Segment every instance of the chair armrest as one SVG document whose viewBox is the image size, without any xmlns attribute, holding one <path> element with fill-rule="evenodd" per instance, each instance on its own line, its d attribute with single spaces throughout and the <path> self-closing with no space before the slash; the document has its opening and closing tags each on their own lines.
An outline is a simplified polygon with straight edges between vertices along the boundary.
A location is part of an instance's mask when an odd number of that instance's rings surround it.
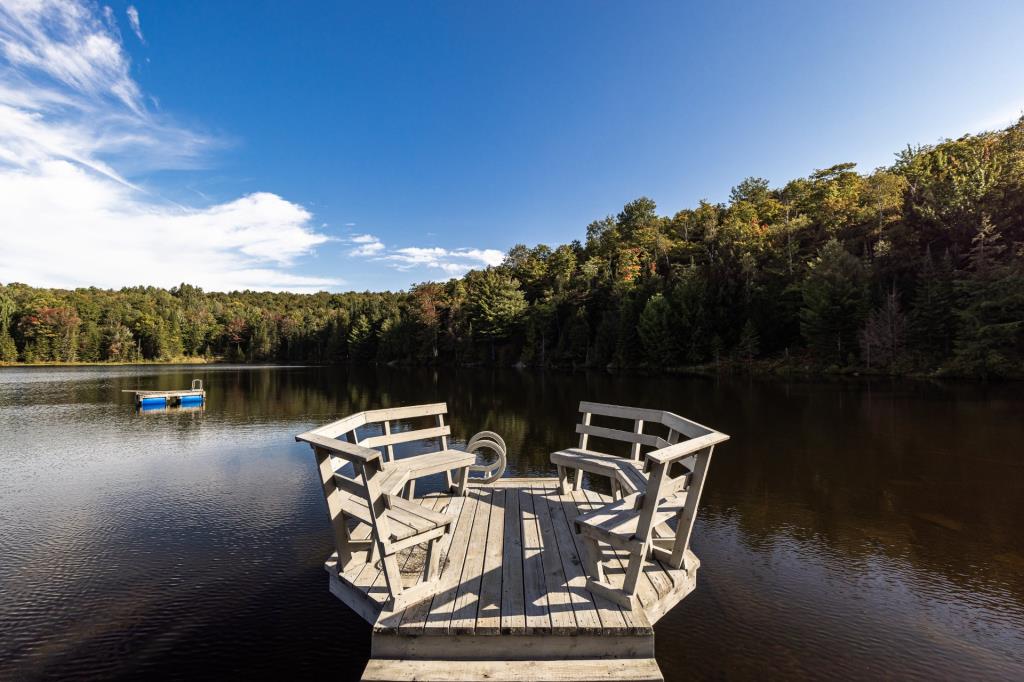
<svg viewBox="0 0 1024 682">
<path fill-rule="evenodd" d="M 729 439 L 728 435 L 716 431 L 708 434 L 694 438 L 657 450 L 647 453 L 646 457 L 649 462 L 669 463 L 689 456 L 701 450 L 725 441 Z"/>
<path fill-rule="evenodd" d="M 378 451 L 358 445 L 326 437 L 310 432 L 306 432 L 295 437 L 297 442 L 306 442 L 315 448 L 321 448 L 329 451 L 349 461 L 364 463 L 369 463 L 379 459 L 381 455 Z"/>
</svg>

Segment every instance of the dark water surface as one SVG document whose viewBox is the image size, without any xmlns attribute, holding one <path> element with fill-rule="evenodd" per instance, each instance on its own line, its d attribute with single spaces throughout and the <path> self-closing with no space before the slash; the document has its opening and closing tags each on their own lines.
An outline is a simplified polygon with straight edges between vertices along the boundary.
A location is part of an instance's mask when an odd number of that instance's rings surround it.
<svg viewBox="0 0 1024 682">
<path fill-rule="evenodd" d="M 447 400 L 454 434 L 462 439 L 486 427 L 502 433 L 510 447 L 509 475 L 552 475 L 548 452 L 574 443 L 575 408 L 580 399 L 668 409 L 733 435 L 716 453 L 692 544 L 702 563 L 696 591 L 657 624 L 657 658 L 667 678 L 815 678 L 1024 679 L 1024 389 L 1019 385 L 993 386 L 874 382 L 793 382 L 476 371 L 345 370 L 334 368 L 109 368 L 0 370 L 0 679 L 271 676 L 357 678 L 369 652 L 369 627 L 329 594 L 321 563 L 331 550 L 331 534 L 309 447 L 292 442 L 294 434 L 352 411 L 391 405 Z M 136 414 L 125 388 L 185 387 L 193 377 L 203 378 L 210 395 L 206 410 Z"/>
</svg>

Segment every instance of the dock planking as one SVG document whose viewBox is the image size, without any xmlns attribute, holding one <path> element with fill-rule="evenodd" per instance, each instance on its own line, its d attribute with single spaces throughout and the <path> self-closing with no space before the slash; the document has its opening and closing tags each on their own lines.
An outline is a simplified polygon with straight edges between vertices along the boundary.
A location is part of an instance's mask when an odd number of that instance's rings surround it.
<svg viewBox="0 0 1024 682">
<path fill-rule="evenodd" d="M 471 489 L 464 498 L 432 493 L 419 500 L 428 509 L 450 513 L 457 519 L 441 543 L 439 586 L 434 596 L 397 611 L 387 610 L 388 593 L 378 557 L 369 562 L 369 552 L 357 550 L 339 576 L 334 559 L 328 563 L 332 592 L 373 624 L 372 659 L 458 663 L 475 660 L 522 660 L 532 665 L 538 661 L 607 659 L 610 665 L 619 665 L 623 660 L 646 666 L 653 658 L 653 622 L 687 594 L 694 582 L 679 579 L 661 562 L 649 559 L 641 576 L 637 606 L 626 608 L 587 590 L 583 543 L 572 523 L 578 515 L 611 502 L 610 496 L 584 489 L 560 492 L 556 478 L 530 479 L 503 479 L 492 486 Z M 417 546 L 398 553 L 404 584 L 413 585 L 425 558 L 425 547 Z M 628 556 L 605 547 L 609 579 L 622 583 Z M 369 538 L 369 529 L 362 523 L 351 530 L 354 540 Z"/>
<path fill-rule="evenodd" d="M 514 483 L 506 479 L 501 486 L 473 489 L 464 498 L 430 494 L 421 500 L 425 507 L 439 511 L 445 509 L 457 518 L 453 530 L 442 543 L 440 585 L 434 597 L 393 612 L 386 608 L 387 594 L 379 561 L 369 562 L 367 552 L 356 553 L 341 574 L 347 592 L 362 592 L 361 597 L 376 605 L 375 634 L 407 636 L 503 635 L 650 634 L 652 623 L 644 611 L 677 592 L 682 581 L 662 562 L 651 558 L 644 567 L 639 592 L 640 608 L 625 608 L 587 591 L 582 544 L 572 525 L 577 515 L 608 503 L 611 497 L 589 490 L 576 490 L 561 494 L 554 479 L 519 479 Z M 403 570 L 403 581 L 412 584 L 424 559 L 422 546 L 401 551 L 398 561 Z M 621 581 L 625 572 L 626 554 L 605 548 L 610 579 Z M 369 530 L 362 524 L 352 531 L 353 539 L 364 539 Z M 332 560 L 330 570 L 337 571 Z"/>
</svg>

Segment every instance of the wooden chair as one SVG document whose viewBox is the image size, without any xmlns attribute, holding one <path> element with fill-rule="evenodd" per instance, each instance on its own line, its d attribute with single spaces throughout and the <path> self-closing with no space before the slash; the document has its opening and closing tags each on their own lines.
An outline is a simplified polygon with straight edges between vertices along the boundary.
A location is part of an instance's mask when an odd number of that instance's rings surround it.
<svg viewBox="0 0 1024 682">
<path fill-rule="evenodd" d="M 383 457 L 383 468 L 387 475 L 381 482 L 382 489 L 389 494 L 396 494 L 404 487 L 408 500 L 414 497 L 416 479 L 445 472 L 449 490 L 463 496 L 468 488 L 469 472 L 476 460 L 472 452 L 448 449 L 449 426 L 445 424 L 446 402 L 372 410 L 357 413 L 313 430 L 309 433 L 335 438 L 344 435 L 348 441 L 367 448 L 379 449 Z M 395 446 L 421 440 L 429 447 L 436 447 L 434 451 L 398 459 L 395 456 Z M 431 418 L 435 425 L 429 428 L 395 430 L 395 422 Z M 457 472 L 453 480 L 452 471 Z"/>
<path fill-rule="evenodd" d="M 635 605 L 638 579 L 649 556 L 665 561 L 671 568 L 691 570 L 689 540 L 714 446 L 728 440 L 728 436 L 669 412 L 585 402 L 579 405 L 584 417 L 576 429 L 581 435 L 579 447 L 553 453 L 552 459 L 558 467 L 562 493 L 567 492 L 568 472 L 573 470 L 573 486 L 578 489 L 583 471 L 607 477 L 612 481 L 613 502 L 577 517 L 576 527 L 587 549 L 588 589 L 629 608 Z M 622 588 L 608 583 L 602 562 L 601 543 L 630 553 Z M 620 457 L 588 449 L 590 436 L 630 443 L 630 457 Z M 591 425 L 594 414 L 634 422 L 631 431 Z M 663 431 L 665 437 L 643 432 L 652 425 Z M 645 453 L 641 451 L 644 446 L 654 448 Z"/>
<path fill-rule="evenodd" d="M 446 403 L 436 403 L 359 412 L 296 436 L 296 440 L 310 443 L 316 456 L 323 488 L 334 530 L 339 579 L 356 552 L 367 552 L 368 563 L 380 556 L 393 608 L 401 608 L 432 595 L 438 576 L 437 540 L 450 530 L 453 519 L 448 515 L 430 510 L 413 501 L 416 479 L 445 472 L 449 488 L 454 494 L 464 495 L 470 483 L 469 472 L 478 470 L 486 476 L 500 475 L 505 465 L 505 443 L 493 432 L 483 432 L 471 438 L 466 451 L 448 449 L 449 426 L 445 424 Z M 401 550 L 428 542 L 423 582 L 404 590 L 395 554 Z M 420 441 L 437 450 L 403 458 L 395 458 L 395 445 Z M 475 464 L 477 449 L 489 449 L 500 455 L 494 464 L 483 467 Z M 395 423 L 425 418 L 434 420 L 434 427 L 411 429 Z M 369 539 L 353 538 L 352 523 L 369 525 L 371 530 Z M 349 476 L 342 472 L 346 463 L 351 463 L 355 475 Z"/>
<path fill-rule="evenodd" d="M 434 595 L 438 576 L 438 542 L 449 529 L 455 517 L 428 509 L 417 503 L 383 492 L 380 481 L 384 476 L 382 457 L 378 451 L 308 432 L 295 439 L 309 443 L 315 454 L 333 527 L 338 558 L 339 579 L 344 567 L 352 560 L 353 550 L 369 549 L 369 562 L 376 555 L 380 557 L 392 608 L 398 609 Z M 427 542 L 428 546 L 422 582 L 409 589 L 404 588 L 396 556 L 400 550 Z M 371 527 L 370 540 L 354 540 L 349 525 L 349 518 Z M 335 458 L 351 463 L 355 472 L 352 477 L 342 474 Z"/>
</svg>

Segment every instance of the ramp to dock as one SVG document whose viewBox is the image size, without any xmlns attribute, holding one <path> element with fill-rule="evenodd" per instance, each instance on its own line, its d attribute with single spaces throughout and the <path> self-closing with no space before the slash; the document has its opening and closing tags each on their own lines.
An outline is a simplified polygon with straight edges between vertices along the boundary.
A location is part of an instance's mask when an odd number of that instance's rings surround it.
<svg viewBox="0 0 1024 682">
<path fill-rule="evenodd" d="M 335 554 L 326 562 L 331 592 L 373 625 L 371 660 L 363 676 L 370 680 L 545 680 L 662 680 L 654 659 L 654 622 L 695 588 L 697 560 L 692 556 L 691 570 L 674 569 L 656 559 L 647 560 L 639 584 L 637 605 L 628 609 L 587 591 L 581 542 L 575 533 L 573 521 L 578 514 L 611 502 L 611 497 L 583 489 L 560 495 L 556 478 L 499 479 L 493 486 L 472 489 L 466 497 L 431 495 L 422 499 L 425 506 L 457 516 L 454 531 L 444 538 L 440 589 L 434 597 L 393 613 L 384 606 L 388 593 L 379 562 L 370 561 L 366 551 L 357 553 L 338 575 Z M 423 547 L 403 551 L 398 558 L 406 584 L 413 585 L 426 559 Z M 605 547 L 608 580 L 622 584 L 628 556 Z M 354 538 L 370 536 L 368 527 L 358 526 L 352 532 Z"/>
<path fill-rule="evenodd" d="M 416 680 L 420 682 L 476 682 L 480 680 L 491 682 L 585 682 L 589 681 L 646 682 L 663 682 L 663 677 L 657 664 L 653 658 L 641 659 L 622 659 L 616 660 L 602 659 L 519 661 L 439 661 L 372 659 L 365 669 L 362 680 L 373 682 L 398 682 L 406 680 Z"/>
</svg>

